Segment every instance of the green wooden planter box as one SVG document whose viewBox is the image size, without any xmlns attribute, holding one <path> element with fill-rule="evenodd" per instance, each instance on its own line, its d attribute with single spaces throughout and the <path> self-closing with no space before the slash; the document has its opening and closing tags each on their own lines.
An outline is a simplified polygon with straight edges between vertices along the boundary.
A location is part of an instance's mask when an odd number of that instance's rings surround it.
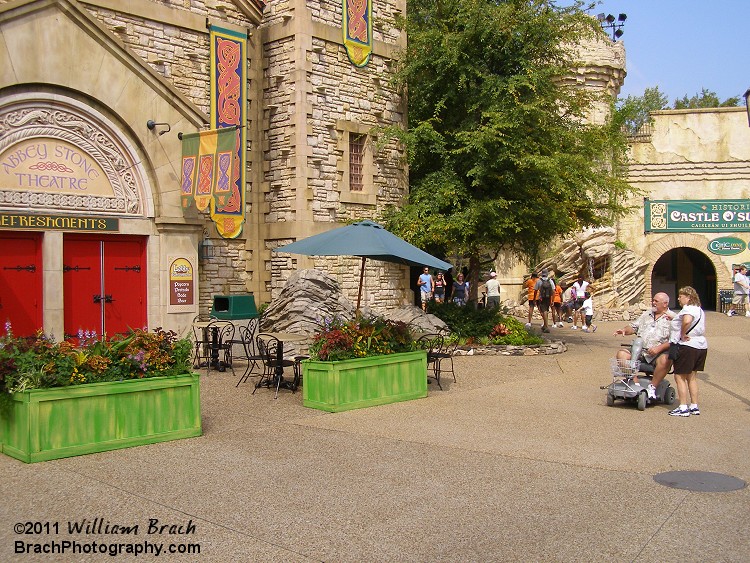
<svg viewBox="0 0 750 563">
<path fill-rule="evenodd" d="M 410 352 L 330 362 L 309 360 L 303 361 L 303 406 L 331 412 L 336 412 L 426 397 L 427 393 L 427 364 L 425 351 Z"/>
<path fill-rule="evenodd" d="M 89 384 L 69 387 L 31 390 L 15 394 L 9 412 L 0 413 L 0 452 L 28 463 L 43 461 L 202 435 L 198 374 L 188 374 L 174 377 L 161 377 Z"/>
</svg>

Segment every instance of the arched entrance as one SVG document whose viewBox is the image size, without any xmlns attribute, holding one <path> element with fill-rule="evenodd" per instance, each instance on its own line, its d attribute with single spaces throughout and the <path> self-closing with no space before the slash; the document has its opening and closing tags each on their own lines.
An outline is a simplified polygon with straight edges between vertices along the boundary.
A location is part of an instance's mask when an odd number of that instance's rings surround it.
<svg viewBox="0 0 750 563">
<path fill-rule="evenodd" d="M 677 293 L 680 287 L 691 286 L 698 292 L 702 306 L 706 310 L 717 310 L 717 295 L 718 291 L 716 270 L 711 260 L 703 253 L 693 248 L 687 247 L 679 247 L 671 250 L 662 255 L 653 266 L 651 273 L 651 280 L 652 294 L 660 291 L 669 295 L 671 308 L 677 307 Z"/>
<path fill-rule="evenodd" d="M 728 267 L 715 254 L 706 254 L 708 239 L 705 235 L 699 235 L 691 233 L 674 233 L 657 238 L 653 235 L 648 235 L 648 244 L 644 257 L 651 265 L 645 274 L 646 288 L 646 295 L 652 295 L 660 290 L 670 295 L 670 307 L 677 307 L 676 297 L 679 288 L 688 285 L 693 286 L 698 292 L 703 308 L 709 310 L 717 310 L 718 298 L 718 289 L 732 287 L 732 274 Z"/>
</svg>

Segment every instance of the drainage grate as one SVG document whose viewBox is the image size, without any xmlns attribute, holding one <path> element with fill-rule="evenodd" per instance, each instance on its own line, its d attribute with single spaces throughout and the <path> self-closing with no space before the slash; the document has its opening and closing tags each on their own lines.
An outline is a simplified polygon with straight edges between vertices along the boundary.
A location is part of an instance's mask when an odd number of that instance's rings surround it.
<svg viewBox="0 0 750 563">
<path fill-rule="evenodd" d="M 673 488 L 699 492 L 726 492 L 741 489 L 747 486 L 746 482 L 732 476 L 713 472 L 695 471 L 673 471 L 658 474 L 654 476 L 654 480 L 660 484 Z"/>
</svg>

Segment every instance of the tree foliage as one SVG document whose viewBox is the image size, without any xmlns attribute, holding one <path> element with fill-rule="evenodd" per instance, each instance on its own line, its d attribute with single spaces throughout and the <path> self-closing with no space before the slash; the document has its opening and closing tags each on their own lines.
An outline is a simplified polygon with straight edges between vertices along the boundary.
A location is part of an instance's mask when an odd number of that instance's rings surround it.
<svg viewBox="0 0 750 563">
<path fill-rule="evenodd" d="M 735 107 L 739 105 L 740 97 L 731 97 L 721 102 L 717 94 L 703 87 L 700 93 L 688 98 L 687 94 L 682 98 L 676 99 L 674 103 L 674 109 L 691 109 L 706 108 L 729 107 Z"/>
<path fill-rule="evenodd" d="M 627 133 L 633 135 L 638 133 L 642 126 L 651 122 L 651 112 L 661 110 L 669 109 L 668 99 L 666 95 L 659 90 L 658 86 L 650 88 L 646 88 L 642 96 L 636 96 L 630 95 L 617 103 L 615 118 L 624 128 Z"/>
<path fill-rule="evenodd" d="M 604 225 L 623 210 L 619 197 L 629 189 L 626 183 L 611 173 L 611 159 L 623 157 L 625 145 L 619 129 L 585 123 L 595 97 L 590 92 L 562 80 L 575 66 L 574 47 L 583 38 L 603 33 L 595 20 L 582 11 L 580 2 L 564 9 L 546 0 L 426 0 L 409 4 L 407 26 L 408 46 L 398 71 L 398 80 L 408 91 L 409 130 L 404 137 L 410 164 L 410 197 L 408 203 L 385 218 L 391 228 L 415 244 L 434 252 L 448 252 L 472 258 L 470 269 L 476 275 L 479 255 L 504 249 L 532 257 L 554 237 L 589 226 Z"/>
<path fill-rule="evenodd" d="M 636 135 L 642 126 L 651 122 L 651 112 L 670 109 L 667 96 L 659 90 L 658 85 L 650 88 L 646 88 L 643 95 L 639 96 L 628 95 L 624 100 L 617 101 L 615 118 L 629 135 Z M 703 88 L 700 93 L 691 97 L 685 96 L 674 101 L 673 109 L 689 109 L 727 107 L 735 107 L 739 105 L 740 97 L 731 97 L 722 102 L 716 93 L 707 89 Z"/>
</svg>

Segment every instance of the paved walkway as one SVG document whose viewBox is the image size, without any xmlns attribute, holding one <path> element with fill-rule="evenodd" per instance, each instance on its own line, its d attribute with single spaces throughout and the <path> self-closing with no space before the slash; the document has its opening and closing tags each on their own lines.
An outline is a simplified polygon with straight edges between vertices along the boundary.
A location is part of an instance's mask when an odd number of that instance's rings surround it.
<svg viewBox="0 0 750 563">
<path fill-rule="evenodd" d="M 664 404 L 639 412 L 632 406 L 606 407 L 603 386 L 610 381 L 608 361 L 623 339 L 611 334 L 624 323 L 601 323 L 596 334 L 554 328 L 570 345 L 567 353 L 541 357 L 457 357 L 458 382 L 446 381 L 443 393 L 432 386 L 426 399 L 331 415 L 302 407 L 300 393 L 283 392 L 275 402 L 272 391 L 261 389 L 253 397 L 251 384 L 235 389 L 232 374 L 202 375 L 203 437 L 29 465 L 0 455 L 0 561 L 156 560 L 153 554 L 136 558 L 77 555 L 35 556 L 14 554 L 14 541 L 75 540 L 80 542 L 199 543 L 201 556 L 161 555 L 170 561 L 682 561 L 747 561 L 750 553 L 750 488 L 725 493 L 699 493 L 665 487 L 652 480 L 656 473 L 678 470 L 712 471 L 750 481 L 750 320 L 708 313 L 709 351 L 707 370 L 700 378 L 701 417 L 669 418 Z M 96 517 L 111 525 L 139 526 L 139 535 L 67 534 L 68 522 L 93 522 Z M 60 522 L 60 535 L 26 536 L 14 534 L 14 524 L 27 521 Z M 162 524 L 182 525 L 191 534 L 146 534 L 153 518 Z"/>
</svg>

